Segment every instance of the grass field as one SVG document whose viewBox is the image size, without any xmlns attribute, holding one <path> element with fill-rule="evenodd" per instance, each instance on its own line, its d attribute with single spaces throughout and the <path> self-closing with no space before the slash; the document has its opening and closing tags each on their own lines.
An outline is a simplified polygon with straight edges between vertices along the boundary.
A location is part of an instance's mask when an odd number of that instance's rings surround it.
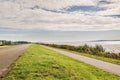
<svg viewBox="0 0 120 80">
<path fill-rule="evenodd" d="M 14 65 L 13 69 L 12 70 L 6 77 L 4 80 L 120 80 L 120 76 L 115 75 L 104 71 L 102 70 L 89 65 L 70 58 L 61 54 L 58 53 L 51 50 L 49 50 L 39 45 L 37 45 L 33 44 L 25 54 L 20 58 L 18 60 Z"/>
</svg>

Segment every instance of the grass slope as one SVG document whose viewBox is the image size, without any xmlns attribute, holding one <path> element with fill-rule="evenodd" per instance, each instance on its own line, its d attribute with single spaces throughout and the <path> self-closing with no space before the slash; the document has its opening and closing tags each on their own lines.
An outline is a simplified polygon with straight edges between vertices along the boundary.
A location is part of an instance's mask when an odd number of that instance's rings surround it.
<svg viewBox="0 0 120 80">
<path fill-rule="evenodd" d="M 13 69 L 12 70 L 7 76 L 4 80 L 120 80 L 120 77 L 110 73 L 104 71 L 100 69 L 98 69 L 94 67 L 79 61 L 75 60 L 63 55 L 58 53 L 51 50 L 49 50 L 39 45 L 35 45 L 34 43 L 29 49 L 14 65 Z"/>
</svg>

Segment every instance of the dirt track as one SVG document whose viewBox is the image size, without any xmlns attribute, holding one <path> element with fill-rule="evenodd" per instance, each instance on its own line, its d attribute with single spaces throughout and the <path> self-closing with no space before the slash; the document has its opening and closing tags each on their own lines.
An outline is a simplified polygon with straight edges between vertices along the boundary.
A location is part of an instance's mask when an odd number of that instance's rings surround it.
<svg viewBox="0 0 120 80">
<path fill-rule="evenodd" d="M 91 58 L 83 56 L 69 52 L 58 49 L 50 47 L 44 46 L 44 47 L 57 52 L 61 54 L 63 54 L 72 58 L 83 62 L 94 66 L 98 68 L 103 69 L 105 71 L 113 73 L 120 76 L 120 65 L 113 64 L 108 62 L 103 62 L 105 61 L 98 60 Z"/>
<path fill-rule="evenodd" d="M 14 63 L 15 60 L 19 57 L 27 50 L 30 45 L 31 44 L 27 44 L 23 45 L 20 45 L 8 48 L 0 49 L 0 80 L 2 80 L 2 76 L 3 78 L 8 71 L 9 71 L 10 67 L 11 64 Z"/>
</svg>

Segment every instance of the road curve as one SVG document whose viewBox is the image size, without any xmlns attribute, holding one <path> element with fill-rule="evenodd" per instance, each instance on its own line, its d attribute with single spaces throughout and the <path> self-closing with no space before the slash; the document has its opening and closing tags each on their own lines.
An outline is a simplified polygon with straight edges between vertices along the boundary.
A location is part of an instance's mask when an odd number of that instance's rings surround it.
<svg viewBox="0 0 120 80">
<path fill-rule="evenodd" d="M 2 79 L 5 75 L 10 69 L 10 65 L 15 62 L 16 59 L 20 56 L 27 50 L 30 45 L 31 44 L 25 44 L 23 45 L 19 45 L 7 48 L 1 49 L 0 50 L 0 80 L 2 80 Z"/>
<path fill-rule="evenodd" d="M 69 52 L 58 49 L 46 46 L 44 46 L 44 47 L 57 52 L 61 54 L 63 54 L 70 57 L 83 62 L 91 65 L 104 70 L 105 71 L 113 73 L 120 76 L 120 65 L 113 64 L 108 62 L 103 62 L 105 61 L 98 60 L 91 58 L 83 56 Z"/>
</svg>

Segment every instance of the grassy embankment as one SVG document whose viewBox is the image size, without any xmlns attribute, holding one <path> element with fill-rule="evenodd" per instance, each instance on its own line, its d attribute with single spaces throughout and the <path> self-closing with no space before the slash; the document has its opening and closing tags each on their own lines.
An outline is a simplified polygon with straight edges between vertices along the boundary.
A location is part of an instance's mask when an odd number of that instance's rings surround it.
<svg viewBox="0 0 120 80">
<path fill-rule="evenodd" d="M 20 58 L 19 59 L 14 65 L 14 66 L 12 70 L 4 80 L 120 80 L 120 76 L 118 76 L 108 72 L 106 72 L 102 70 L 87 64 L 78 61 L 63 55 L 53 51 L 45 48 L 39 45 L 32 45 L 26 53 Z"/>
<path fill-rule="evenodd" d="M 104 50 L 101 46 L 100 49 L 98 48 L 98 49 L 87 46 L 86 48 L 86 46 L 82 46 L 78 47 L 68 45 L 64 45 L 50 44 L 42 44 L 45 45 L 59 49 L 63 50 L 77 54 L 84 56 L 90 57 L 93 58 L 100 60 L 101 60 L 112 63 L 120 65 L 120 52 L 118 55 L 114 53 L 112 53 L 104 52 Z M 102 53 L 101 51 L 100 53 L 101 50 L 99 50 L 102 49 Z M 91 49 L 91 53 L 90 51 Z"/>
</svg>

